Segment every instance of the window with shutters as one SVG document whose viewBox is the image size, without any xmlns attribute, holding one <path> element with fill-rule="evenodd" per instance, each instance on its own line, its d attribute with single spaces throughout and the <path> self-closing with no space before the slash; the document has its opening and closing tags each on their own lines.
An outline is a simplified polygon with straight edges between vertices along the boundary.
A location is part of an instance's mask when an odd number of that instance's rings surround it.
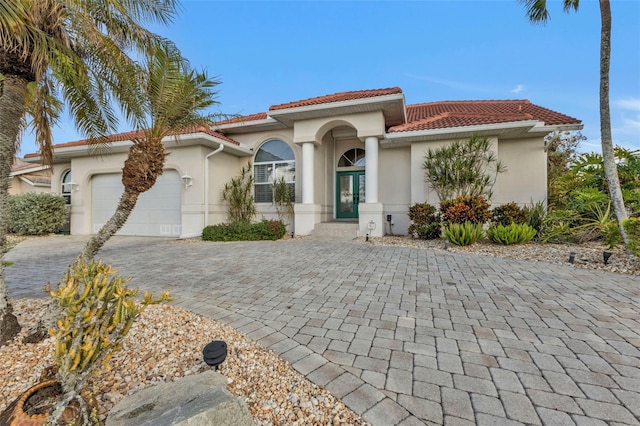
<svg viewBox="0 0 640 426">
<path fill-rule="evenodd" d="M 270 140 L 261 145 L 256 154 L 254 160 L 254 194 L 256 203 L 273 203 L 273 183 L 282 179 L 295 190 L 295 159 L 293 150 L 287 143 L 281 140 Z"/>
</svg>

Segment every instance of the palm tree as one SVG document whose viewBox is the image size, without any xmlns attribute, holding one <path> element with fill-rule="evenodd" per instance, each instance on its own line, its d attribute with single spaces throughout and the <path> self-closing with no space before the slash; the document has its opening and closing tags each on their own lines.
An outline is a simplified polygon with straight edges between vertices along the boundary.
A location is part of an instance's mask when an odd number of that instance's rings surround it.
<svg viewBox="0 0 640 426">
<path fill-rule="evenodd" d="M 625 246 L 629 249 L 629 241 L 626 231 L 622 225 L 623 221 L 629 217 L 625 206 L 616 165 L 612 139 L 611 128 L 609 96 L 609 79 L 611 40 L 611 9 L 609 0 L 599 0 L 601 16 L 600 72 L 600 119 L 602 152 L 605 172 L 610 196 L 618 224 Z M 525 7 L 527 15 L 531 22 L 545 24 L 549 18 L 546 0 L 519 0 Z M 564 12 L 578 11 L 580 0 L 563 0 Z"/>
<path fill-rule="evenodd" d="M 100 230 L 89 239 L 78 259 L 91 260 L 110 237 L 114 235 L 124 224 L 134 208 L 140 194 L 150 189 L 163 172 L 167 153 L 163 144 L 163 138 L 173 135 L 177 140 L 180 134 L 190 130 L 195 130 L 201 126 L 209 126 L 212 122 L 212 116 L 201 114 L 208 108 L 218 102 L 214 100 L 216 93 L 213 89 L 219 83 L 207 77 L 206 73 L 193 71 L 186 61 L 176 60 L 175 56 L 165 50 L 159 50 L 150 60 L 140 80 L 147 96 L 146 109 L 149 123 L 145 128 L 137 131 L 138 137 L 134 137 L 123 169 L 122 180 L 124 191 L 115 212 Z"/>
<path fill-rule="evenodd" d="M 92 140 L 116 130 L 117 122 L 113 101 L 120 106 L 126 118 L 136 124 L 143 115 L 139 101 L 141 97 L 135 77 L 138 66 L 132 57 L 141 54 L 147 54 L 171 42 L 143 28 L 145 22 L 169 23 L 176 12 L 178 0 L 0 0 L 0 130 L 0 260 L 6 252 L 8 178 L 25 118 L 27 85 L 34 84 L 36 88 L 32 108 L 35 112 L 33 124 L 44 162 L 50 164 L 52 159 L 52 147 L 51 123 L 56 119 L 47 100 L 58 98 L 63 100 L 80 131 Z M 19 328 L 11 312 L 6 283 L 0 265 L 0 344 L 14 336 Z"/>
</svg>

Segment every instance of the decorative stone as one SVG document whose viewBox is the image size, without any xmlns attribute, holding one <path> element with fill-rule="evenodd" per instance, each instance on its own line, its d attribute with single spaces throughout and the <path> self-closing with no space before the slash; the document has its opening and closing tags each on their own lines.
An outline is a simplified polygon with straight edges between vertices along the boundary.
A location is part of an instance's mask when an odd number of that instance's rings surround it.
<svg viewBox="0 0 640 426">
<path fill-rule="evenodd" d="M 188 376 L 174 381 L 149 387 L 124 398 L 112 409 L 107 418 L 106 426 L 128 426 L 134 424 L 140 426 L 150 425 L 159 426 L 207 426 L 211 425 L 224 426 L 243 426 L 256 425 L 244 402 L 228 393 L 226 389 L 227 381 L 225 377 L 212 371 L 207 371 L 200 374 Z"/>
</svg>

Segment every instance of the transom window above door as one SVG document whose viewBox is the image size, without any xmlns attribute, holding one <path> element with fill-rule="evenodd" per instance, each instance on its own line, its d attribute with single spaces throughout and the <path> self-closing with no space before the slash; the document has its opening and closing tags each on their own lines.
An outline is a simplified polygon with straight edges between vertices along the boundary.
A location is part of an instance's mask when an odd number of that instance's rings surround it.
<svg viewBox="0 0 640 426">
<path fill-rule="evenodd" d="M 343 153 L 338 162 L 338 167 L 365 167 L 365 150 L 360 148 L 353 148 Z"/>
<path fill-rule="evenodd" d="M 264 143 L 257 151 L 254 160 L 254 188 L 255 202 L 260 203 L 269 203 L 273 202 L 273 184 L 278 181 L 282 180 L 295 191 L 295 157 L 292 148 L 285 142 L 281 140 L 271 140 Z"/>
</svg>

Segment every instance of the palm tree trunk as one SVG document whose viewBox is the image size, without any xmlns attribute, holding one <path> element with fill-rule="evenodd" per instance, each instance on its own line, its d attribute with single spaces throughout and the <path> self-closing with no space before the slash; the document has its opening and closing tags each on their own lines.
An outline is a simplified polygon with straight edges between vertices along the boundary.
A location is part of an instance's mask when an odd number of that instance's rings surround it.
<svg viewBox="0 0 640 426">
<path fill-rule="evenodd" d="M 628 217 L 623 198 L 617 171 L 613 147 L 611 129 L 609 97 L 609 83 L 611 24 L 611 9 L 609 0 L 600 0 L 600 8 L 602 24 L 601 31 L 600 70 L 600 112 L 601 140 L 604 168 L 609 190 L 609 193 L 618 223 L 619 229 L 625 245 L 628 250 L 629 242 L 628 237 L 622 223 Z"/>
<path fill-rule="evenodd" d="M 6 235 L 8 231 L 8 200 L 9 178 L 16 150 L 16 146 L 20 130 L 20 125 L 25 112 L 25 98 L 27 83 L 27 79 L 5 74 L 0 93 L 0 346 L 15 336 L 20 330 L 20 326 L 12 311 L 12 307 L 8 298 L 8 289 L 4 277 L 4 268 L 2 262 L 5 254 L 8 250 Z"/>
<path fill-rule="evenodd" d="M 125 188 L 115 212 L 112 216 L 98 232 L 92 236 L 86 244 L 83 250 L 76 260 L 77 261 L 82 259 L 86 261 L 90 261 L 110 238 L 123 226 L 133 210 L 141 193 Z"/>
</svg>

